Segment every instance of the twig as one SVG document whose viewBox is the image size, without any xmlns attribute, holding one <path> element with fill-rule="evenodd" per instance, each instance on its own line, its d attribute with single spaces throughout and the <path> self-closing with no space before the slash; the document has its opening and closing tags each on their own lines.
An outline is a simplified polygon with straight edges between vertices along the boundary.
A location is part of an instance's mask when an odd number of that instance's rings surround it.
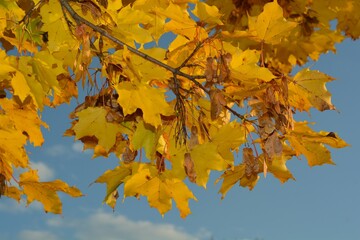
<svg viewBox="0 0 360 240">
<path fill-rule="evenodd" d="M 107 38 L 117 44 L 123 47 L 127 47 L 129 51 L 144 59 L 157 65 L 171 72 L 174 77 L 179 76 L 186 78 L 193 82 L 196 86 L 203 90 L 203 91 L 209 95 L 209 90 L 206 89 L 201 83 L 196 80 L 198 79 L 203 79 L 207 78 L 203 75 L 199 75 L 193 76 L 188 74 L 181 71 L 181 68 L 185 66 L 187 62 L 191 59 L 200 48 L 203 42 L 197 45 L 193 52 L 190 55 L 178 68 L 174 68 L 146 54 L 134 48 L 113 36 L 107 31 L 101 27 L 97 26 L 78 15 L 70 5 L 68 0 L 59 0 L 61 4 L 68 12 L 77 23 L 78 24 L 82 23 L 86 25 L 103 36 Z M 238 113 L 234 110 L 229 107 L 225 106 L 225 108 L 231 112 L 236 116 L 243 120 L 245 119 L 244 116 Z"/>
<path fill-rule="evenodd" d="M 151 62 L 169 71 L 175 75 L 184 77 L 188 79 L 194 83 L 200 88 L 206 92 L 208 92 L 207 91 L 203 85 L 197 81 L 194 77 L 168 65 L 142 52 L 134 48 L 113 36 L 104 29 L 98 26 L 97 26 L 78 15 L 70 5 L 68 1 L 69 0 L 59 0 L 61 4 L 78 24 L 82 23 L 86 25 L 95 31 L 106 37 L 115 43 L 121 46 L 126 47 L 131 52 L 146 60 Z"/>
</svg>

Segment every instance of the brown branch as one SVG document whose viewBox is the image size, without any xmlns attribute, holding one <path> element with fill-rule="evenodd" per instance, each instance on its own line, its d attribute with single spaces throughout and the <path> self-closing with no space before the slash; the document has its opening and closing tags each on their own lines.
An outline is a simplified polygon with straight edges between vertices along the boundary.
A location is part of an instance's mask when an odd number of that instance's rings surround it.
<svg viewBox="0 0 360 240">
<path fill-rule="evenodd" d="M 206 92 L 208 92 L 207 91 L 202 84 L 197 81 L 194 77 L 170 66 L 150 56 L 134 48 L 113 36 L 104 29 L 98 26 L 97 26 L 78 15 L 70 5 L 68 1 L 69 0 L 59 0 L 61 4 L 78 24 L 82 23 L 86 25 L 95 31 L 99 33 L 112 41 L 117 44 L 124 47 L 127 47 L 129 51 L 137 55 L 142 58 L 155 64 L 171 72 L 175 75 L 184 77 L 188 79 L 194 83 L 200 88 Z"/>
<path fill-rule="evenodd" d="M 198 87 L 202 90 L 209 95 L 209 91 L 199 82 L 195 79 L 204 79 L 207 77 L 199 75 L 193 76 L 188 74 L 181 71 L 181 68 L 185 66 L 187 62 L 191 59 L 200 48 L 203 42 L 199 43 L 194 50 L 190 55 L 180 67 L 174 68 L 146 54 L 134 48 L 113 36 L 107 31 L 101 27 L 97 26 L 78 15 L 70 5 L 68 0 L 59 0 L 61 4 L 68 12 L 75 21 L 79 24 L 85 24 L 96 32 L 100 33 L 103 36 L 107 38 L 117 44 L 123 47 L 127 47 L 129 51 L 144 59 L 153 63 L 169 71 L 173 74 L 176 80 L 176 76 L 180 76 L 188 79 L 194 83 Z M 238 113 L 234 110 L 229 107 L 225 106 L 225 108 L 231 112 L 236 116 L 243 120 L 245 119 L 244 116 Z"/>
</svg>

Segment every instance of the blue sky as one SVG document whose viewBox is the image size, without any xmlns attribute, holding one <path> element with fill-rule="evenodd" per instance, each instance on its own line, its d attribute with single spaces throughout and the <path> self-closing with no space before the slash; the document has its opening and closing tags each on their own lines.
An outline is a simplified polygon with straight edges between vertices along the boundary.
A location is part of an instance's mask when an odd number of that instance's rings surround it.
<svg viewBox="0 0 360 240">
<path fill-rule="evenodd" d="M 65 138 L 61 135 L 71 125 L 68 116 L 74 106 L 65 105 L 54 110 L 50 108 L 43 112 L 43 119 L 50 125 L 50 131 L 44 131 L 45 142 L 42 148 L 30 148 L 33 167 L 38 169 L 43 180 L 61 179 L 80 188 L 86 196 L 78 199 L 73 199 L 65 195 L 60 195 L 63 202 L 63 215 L 45 214 L 40 204 L 35 203 L 26 208 L 24 203 L 18 204 L 6 198 L 1 198 L 0 205 L 1 222 L 0 227 L 0 239 L 47 240 L 73 239 L 78 240 L 112 239 L 129 240 L 141 239 L 176 240 L 298 240 L 302 239 L 319 240 L 360 239 L 360 173 L 360 162 L 358 157 L 360 129 L 359 125 L 360 113 L 360 60 L 360 43 L 348 40 L 338 46 L 337 54 L 323 55 L 318 63 L 311 64 L 310 68 L 320 70 L 338 79 L 328 84 L 328 88 L 333 95 L 333 101 L 339 112 L 334 111 L 319 113 L 313 110 L 310 117 L 302 113 L 300 117 L 316 122 L 315 129 L 336 132 L 349 143 L 352 147 L 331 150 L 336 166 L 308 167 L 305 160 L 292 159 L 287 165 L 297 180 L 282 184 L 271 176 L 261 179 L 253 191 L 234 186 L 223 201 L 217 192 L 220 186 L 212 185 L 218 175 L 213 173 L 207 190 L 196 187 L 192 187 L 199 202 L 190 201 L 190 205 L 193 213 L 185 219 L 181 219 L 178 212 L 175 208 L 163 218 L 156 210 L 149 207 L 146 200 L 126 199 L 124 203 L 119 202 L 115 212 L 111 208 L 101 203 L 105 193 L 105 185 L 95 184 L 88 186 L 106 170 L 115 167 L 118 161 L 115 157 L 91 159 L 92 154 L 88 152 L 81 152 L 81 144 L 74 142 L 72 138 Z"/>
</svg>

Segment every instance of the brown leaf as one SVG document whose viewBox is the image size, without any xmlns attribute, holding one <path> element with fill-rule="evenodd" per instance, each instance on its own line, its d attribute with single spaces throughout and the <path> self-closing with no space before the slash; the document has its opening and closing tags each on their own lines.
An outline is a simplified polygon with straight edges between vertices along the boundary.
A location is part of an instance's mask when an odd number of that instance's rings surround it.
<svg viewBox="0 0 360 240">
<path fill-rule="evenodd" d="M 191 128 L 191 134 L 190 139 L 188 143 L 189 144 L 189 148 L 190 150 L 195 146 L 199 144 L 198 134 L 198 130 L 196 126 L 194 124 Z"/>
<path fill-rule="evenodd" d="M 126 145 L 125 150 L 122 155 L 123 161 L 126 163 L 130 163 L 134 161 L 137 155 L 137 151 L 133 151 L 127 146 Z"/>
<path fill-rule="evenodd" d="M 257 174 L 259 171 L 259 164 L 257 158 L 255 158 L 253 152 L 252 148 L 244 148 L 243 151 L 243 161 L 245 165 L 245 174 L 247 178 L 249 178 L 254 175 L 258 175 Z"/>
<path fill-rule="evenodd" d="M 195 183 L 196 181 L 196 173 L 194 167 L 194 163 L 191 157 L 190 153 L 185 153 L 184 156 L 184 166 L 185 172 L 191 182 Z"/>
<path fill-rule="evenodd" d="M 271 159 L 274 157 L 276 157 L 281 156 L 283 149 L 283 147 L 278 135 L 279 134 L 275 131 L 266 139 L 265 144 L 265 150 L 270 159 Z"/>
<path fill-rule="evenodd" d="M 208 57 L 207 60 L 205 72 L 206 81 L 209 82 L 213 82 L 214 78 L 215 76 L 216 78 L 216 67 L 214 63 L 214 59 L 212 57 Z"/>
<path fill-rule="evenodd" d="M 218 89 L 213 89 L 211 90 L 210 91 L 211 109 L 211 119 L 214 120 L 218 118 L 220 114 L 223 109 L 223 105 L 224 107 L 226 105 L 226 101 L 224 96 L 222 92 Z"/>
<path fill-rule="evenodd" d="M 232 57 L 233 56 L 229 53 L 228 53 L 224 55 L 221 55 L 221 63 L 219 77 L 218 82 L 221 83 L 222 83 L 228 80 L 230 76 L 230 72 L 229 65 L 231 61 Z"/>
</svg>

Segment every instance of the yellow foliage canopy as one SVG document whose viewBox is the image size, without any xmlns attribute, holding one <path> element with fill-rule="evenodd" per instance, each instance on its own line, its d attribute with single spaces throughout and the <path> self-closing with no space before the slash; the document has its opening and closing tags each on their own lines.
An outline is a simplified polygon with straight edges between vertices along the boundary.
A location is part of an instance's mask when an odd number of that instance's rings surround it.
<svg viewBox="0 0 360 240">
<path fill-rule="evenodd" d="M 252 189 L 263 175 L 272 174 L 282 183 L 294 178 L 286 163 L 295 157 L 305 156 L 310 166 L 334 164 L 328 147 L 341 148 L 349 145 L 335 132 L 313 131 L 307 121 L 298 122 L 293 118 L 297 111 L 309 112 L 312 108 L 322 111 L 336 109 L 325 85 L 334 78 L 322 72 L 306 68 L 295 73 L 295 69 L 329 51 L 335 51 L 335 45 L 347 37 L 360 38 L 360 4 L 355 0 L 334 1 L 281 0 L 236 1 L 209 0 L 155 1 L 102 1 L 34 0 L 24 1 L 2 0 L 0 6 L 0 194 L 19 201 L 25 197 L 28 204 L 35 200 L 42 203 L 46 212 L 61 213 L 61 202 L 56 192 L 61 191 L 73 197 L 82 196 L 78 189 L 59 180 L 41 182 L 36 171 L 32 169 L 25 146 L 29 144 L 40 148 L 44 142 L 42 130 L 49 127 L 41 119 L 41 111 L 46 107 L 55 107 L 79 97 L 78 85 L 91 90 L 70 115 L 73 122 L 65 134 L 83 142 L 85 149 L 93 149 L 94 157 L 114 155 L 119 158 L 118 166 L 106 172 L 95 181 L 107 185 L 104 202 L 114 209 L 119 197 L 119 186 L 124 186 L 123 197 L 146 197 L 150 205 L 163 214 L 170 210 L 174 201 L 182 218 L 190 214 L 189 199 L 197 199 L 188 187 L 192 183 L 205 188 L 212 171 L 223 172 L 217 182 L 222 182 L 219 190 L 223 198 L 235 184 Z M 13 168 L 21 168 L 23 173 L 16 179 Z M 166 43 L 162 43 L 170 33 L 175 36 Z M 10 179 L 17 181 L 17 186 L 10 186 Z"/>
</svg>

